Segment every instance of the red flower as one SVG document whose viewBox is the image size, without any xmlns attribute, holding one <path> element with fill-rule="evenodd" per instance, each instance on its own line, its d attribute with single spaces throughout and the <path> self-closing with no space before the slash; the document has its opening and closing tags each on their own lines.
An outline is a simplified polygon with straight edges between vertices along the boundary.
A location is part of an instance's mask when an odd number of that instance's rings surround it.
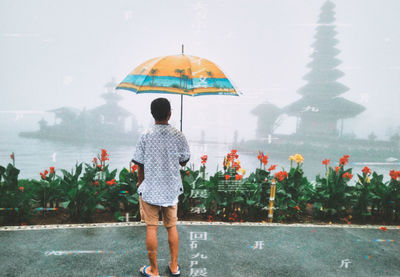
<svg viewBox="0 0 400 277">
<path fill-rule="evenodd" d="M 241 180 L 243 176 L 238 174 L 238 175 L 235 176 L 235 180 Z"/>
<path fill-rule="evenodd" d="M 24 188 L 25 187 L 20 186 L 19 189 L 19 190 L 23 192 Z"/>
<path fill-rule="evenodd" d="M 97 160 L 98 161 L 96 157 L 94 157 L 92 161 L 94 164 L 97 164 Z"/>
<path fill-rule="evenodd" d="M 259 161 L 260 159 L 260 162 L 263 156 L 264 156 L 263 152 L 259 151 L 259 153 L 257 157 Z"/>
<path fill-rule="evenodd" d="M 386 231 L 387 229 L 387 228 L 382 226 L 382 227 L 379 228 L 383 231 Z"/>
<path fill-rule="evenodd" d="M 395 170 L 390 170 L 390 174 L 389 172 L 390 177 L 394 180 L 396 180 L 396 176 L 397 178 L 396 174 L 397 175 Z"/>
<path fill-rule="evenodd" d="M 265 154 L 262 158 L 261 162 L 265 165 L 268 163 L 268 156 L 266 155 Z"/>
<path fill-rule="evenodd" d="M 282 181 L 286 178 L 288 177 L 288 173 L 285 171 L 281 171 L 276 173 L 275 174 L 275 178 L 279 179 L 278 180 L 278 181 Z"/>
<path fill-rule="evenodd" d="M 237 172 L 241 167 L 239 163 L 235 162 L 234 162 L 232 167 L 235 169 L 236 169 Z"/>
<path fill-rule="evenodd" d="M 326 159 L 322 161 L 322 164 L 327 165 L 331 162 L 330 161 L 329 159 Z"/>
<path fill-rule="evenodd" d="M 225 180 L 229 180 L 231 176 L 229 175 L 225 175 Z"/>
<path fill-rule="evenodd" d="M 230 158 L 233 158 L 237 159 L 239 157 L 237 153 L 237 150 L 231 150 L 230 156 L 232 157 Z"/>
<path fill-rule="evenodd" d="M 208 218 L 209 221 L 212 221 L 213 219 L 212 215 L 209 215 Z"/>
<path fill-rule="evenodd" d="M 109 156 L 106 150 L 104 149 L 102 149 L 101 158 L 102 163 L 104 161 L 109 160 Z"/>
<path fill-rule="evenodd" d="M 400 171 L 391 170 L 390 173 L 391 178 L 394 180 L 398 180 L 399 177 L 400 179 Z"/>
<path fill-rule="evenodd" d="M 336 166 L 335 169 L 335 170 L 338 174 L 340 167 L 341 166 Z"/>
<path fill-rule="evenodd" d="M 346 178 L 350 179 L 354 176 L 348 172 L 345 172 L 342 176 L 342 178 Z"/>
<path fill-rule="evenodd" d="M 134 173 L 138 168 L 138 165 L 136 164 L 135 164 L 131 166 L 131 170 L 133 170 L 130 172 Z"/>
<path fill-rule="evenodd" d="M 234 158 L 233 157 L 231 154 L 232 153 L 228 153 L 226 157 L 227 158 L 225 158 L 223 163 L 224 167 L 229 165 L 228 164 L 232 161 L 233 161 Z"/>
<path fill-rule="evenodd" d="M 203 155 L 202 157 L 201 155 L 201 161 L 202 159 L 201 164 L 204 166 L 206 164 L 208 156 L 207 155 Z"/>
<path fill-rule="evenodd" d="M 371 174 L 371 169 L 366 166 L 362 169 L 362 171 L 365 175 L 370 174 Z"/>
<path fill-rule="evenodd" d="M 339 161 L 340 165 L 344 165 L 348 163 L 348 160 L 350 156 L 349 155 L 345 155 L 341 158 L 340 159 L 340 163 Z"/>
<path fill-rule="evenodd" d="M 269 171 L 275 170 L 277 165 L 272 165 L 272 166 L 268 168 L 268 172 Z"/>
<path fill-rule="evenodd" d="M 189 177 L 190 175 L 190 171 L 188 170 L 187 169 L 186 173 Z"/>
<path fill-rule="evenodd" d="M 10 156 L 10 157 L 13 161 L 15 158 L 14 154 L 13 152 Z"/>
<path fill-rule="evenodd" d="M 106 182 L 106 184 L 111 186 L 112 185 L 116 184 L 116 183 L 115 179 L 113 179 L 111 180 Z"/>
<path fill-rule="evenodd" d="M 51 174 L 55 173 L 55 167 L 50 167 L 50 174 Z"/>
<path fill-rule="evenodd" d="M 48 171 L 46 170 L 42 173 L 40 173 L 41 176 L 43 180 L 47 177 Z"/>
<path fill-rule="evenodd" d="M 299 211 L 300 209 L 300 207 L 298 206 L 293 207 Z"/>
</svg>

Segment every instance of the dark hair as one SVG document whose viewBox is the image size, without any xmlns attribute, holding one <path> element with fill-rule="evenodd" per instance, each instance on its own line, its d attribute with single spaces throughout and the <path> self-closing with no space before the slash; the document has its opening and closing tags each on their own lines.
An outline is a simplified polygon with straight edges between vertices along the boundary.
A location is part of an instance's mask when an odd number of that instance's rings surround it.
<svg viewBox="0 0 400 277">
<path fill-rule="evenodd" d="M 168 115 L 171 110 L 170 102 L 165 98 L 158 98 L 154 100 L 153 100 L 151 104 L 151 114 L 153 115 L 154 119 L 158 121 L 165 120 L 167 119 Z"/>
</svg>

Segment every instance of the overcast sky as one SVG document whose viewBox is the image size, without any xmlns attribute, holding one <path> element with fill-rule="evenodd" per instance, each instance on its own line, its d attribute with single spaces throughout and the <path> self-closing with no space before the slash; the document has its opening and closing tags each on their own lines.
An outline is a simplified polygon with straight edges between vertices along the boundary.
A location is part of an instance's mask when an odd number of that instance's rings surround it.
<svg viewBox="0 0 400 277">
<path fill-rule="evenodd" d="M 305 65 L 311 61 L 312 45 L 314 41 L 315 27 L 323 0 L 280 0 L 258 1 L 221 0 L 205 1 L 161 0 L 131 1 L 125 0 L 68 1 L 46 0 L 0 0 L 0 111 L 27 110 L 39 111 L 65 106 L 84 107 L 91 108 L 104 102 L 99 96 L 104 92 L 104 85 L 114 77 L 118 83 L 140 63 L 157 56 L 180 54 L 181 43 L 185 43 L 185 54 L 203 57 L 215 62 L 230 78 L 243 95 L 239 97 L 223 96 L 184 97 L 184 131 L 191 137 L 198 136 L 203 128 L 209 137 L 224 138 L 231 137 L 235 129 L 239 129 L 239 138 L 255 137 L 256 119 L 250 112 L 256 105 L 268 100 L 281 108 L 301 97 L 296 91 L 307 82 L 301 78 L 310 70 Z M 367 110 L 355 118 L 345 121 L 345 132 L 353 132 L 362 137 L 373 131 L 381 138 L 385 138 L 385 130 L 390 126 L 399 126 L 400 110 L 400 21 L 398 15 L 400 0 L 335 0 L 338 48 L 342 52 L 336 57 L 343 61 L 339 67 L 346 75 L 338 80 L 351 89 L 341 96 L 366 106 Z M 140 125 L 148 126 L 152 119 L 149 109 L 150 101 L 160 95 L 137 95 L 127 91 L 118 90 L 124 97 L 122 105 L 134 114 Z M 174 110 L 171 123 L 178 127 L 180 96 L 164 95 L 172 101 Z M 294 118 L 287 118 L 277 132 L 294 133 Z"/>
</svg>

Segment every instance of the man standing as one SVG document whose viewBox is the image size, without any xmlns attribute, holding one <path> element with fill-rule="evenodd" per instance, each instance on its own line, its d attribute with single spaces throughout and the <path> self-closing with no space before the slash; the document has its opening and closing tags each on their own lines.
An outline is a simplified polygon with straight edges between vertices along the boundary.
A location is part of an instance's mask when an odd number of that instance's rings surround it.
<svg viewBox="0 0 400 277">
<path fill-rule="evenodd" d="M 179 239 L 176 226 L 177 218 L 177 205 L 179 195 L 183 193 L 183 189 L 180 171 L 180 166 L 185 166 L 190 158 L 190 150 L 186 139 L 182 132 L 168 124 L 171 114 L 171 109 L 169 101 L 164 98 L 157 98 L 151 102 L 151 113 L 155 120 L 155 124 L 148 130 L 143 133 L 139 139 L 136 148 L 132 161 L 138 165 L 138 184 L 139 202 L 143 217 L 147 227 L 146 232 L 146 247 L 147 247 L 150 266 L 144 266 L 138 271 L 144 276 L 153 277 L 159 275 L 157 264 L 157 232 L 159 220 L 159 212 L 161 208 L 163 224 L 167 230 L 171 259 L 168 266 L 169 273 L 173 276 L 180 276 L 180 267 L 177 262 L 179 245 Z"/>
</svg>

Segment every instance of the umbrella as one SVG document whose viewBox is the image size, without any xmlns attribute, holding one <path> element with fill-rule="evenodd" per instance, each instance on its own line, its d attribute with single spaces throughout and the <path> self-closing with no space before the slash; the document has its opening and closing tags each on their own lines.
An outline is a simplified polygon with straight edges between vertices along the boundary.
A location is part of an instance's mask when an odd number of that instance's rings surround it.
<svg viewBox="0 0 400 277">
<path fill-rule="evenodd" d="M 125 77 L 125 79 L 115 88 L 133 91 L 138 94 L 143 93 L 154 93 L 177 94 L 181 95 L 181 108 L 180 129 L 182 132 L 183 95 L 192 96 L 217 95 L 227 95 L 240 96 L 228 78 L 219 68 L 216 64 L 206 59 L 195 56 L 185 55 L 183 50 L 184 48 L 182 44 L 182 54 L 158 57 L 149 60 L 141 64 Z"/>
</svg>

